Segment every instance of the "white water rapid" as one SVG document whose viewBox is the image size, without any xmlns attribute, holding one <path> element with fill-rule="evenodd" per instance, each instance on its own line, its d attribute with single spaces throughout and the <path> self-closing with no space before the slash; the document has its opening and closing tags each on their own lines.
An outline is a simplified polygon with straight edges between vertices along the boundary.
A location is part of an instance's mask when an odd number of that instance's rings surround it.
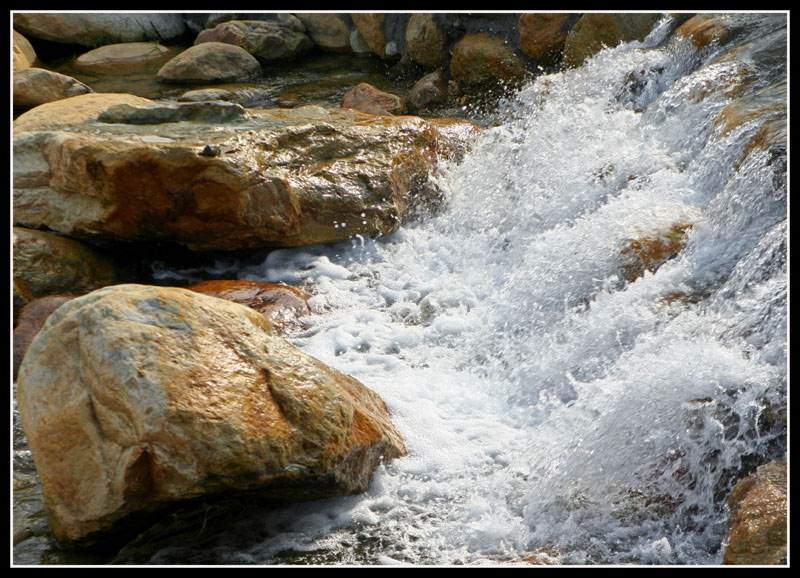
<svg viewBox="0 0 800 578">
<path fill-rule="evenodd" d="M 380 467 L 368 493 L 255 513 L 224 533 L 202 554 L 189 547 L 163 549 L 150 563 L 205 561 L 227 564 L 319 563 L 456 565 L 519 563 L 532 557 L 563 564 L 719 564 L 727 523 L 726 496 L 742 472 L 785 452 L 785 426 L 774 428 L 770 412 L 787 404 L 787 190 L 781 163 L 765 151 L 740 160 L 746 145 L 761 128 L 765 118 L 745 122 L 726 134 L 715 121 L 732 98 L 719 89 L 737 73 L 735 61 L 714 62 L 723 48 L 700 52 L 668 35 L 668 21 L 643 41 L 603 51 L 580 68 L 540 77 L 513 95 L 467 156 L 434 176 L 447 197 L 447 208 L 382 239 L 355 238 L 348 244 L 272 251 L 263 264 L 238 271 L 238 278 L 301 285 L 314 294 L 308 329 L 289 338 L 303 350 L 364 383 L 383 397 L 407 445 L 408 456 Z M 620 257 L 630 240 L 665 231 L 676 224 L 691 224 L 684 249 L 657 269 L 630 282 L 620 270 Z M 782 29 L 772 20 L 754 18 L 753 30 Z M 764 87 L 776 81 L 755 66 Z"/>
</svg>

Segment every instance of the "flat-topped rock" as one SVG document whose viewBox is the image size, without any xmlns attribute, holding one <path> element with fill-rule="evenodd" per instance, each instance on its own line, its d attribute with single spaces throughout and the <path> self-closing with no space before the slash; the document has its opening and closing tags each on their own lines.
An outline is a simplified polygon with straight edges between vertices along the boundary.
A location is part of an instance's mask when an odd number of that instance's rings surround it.
<svg viewBox="0 0 800 578">
<path fill-rule="evenodd" d="M 238 105 L 221 102 L 161 104 L 146 101 L 128 106 L 103 108 L 92 121 L 59 126 L 59 130 L 15 131 L 14 160 L 14 219 L 19 226 L 50 229 L 75 238 L 98 238 L 125 242 L 170 240 L 194 249 L 242 249 L 273 246 L 294 246 L 343 241 L 357 234 L 389 233 L 414 216 L 417 210 L 435 206 L 440 200 L 438 189 L 429 177 L 440 161 L 460 152 L 463 143 L 475 137 L 476 125 L 465 121 L 429 122 L 415 116 L 378 116 L 347 109 L 328 109 L 312 106 L 289 109 L 250 109 L 244 112 Z"/>
</svg>

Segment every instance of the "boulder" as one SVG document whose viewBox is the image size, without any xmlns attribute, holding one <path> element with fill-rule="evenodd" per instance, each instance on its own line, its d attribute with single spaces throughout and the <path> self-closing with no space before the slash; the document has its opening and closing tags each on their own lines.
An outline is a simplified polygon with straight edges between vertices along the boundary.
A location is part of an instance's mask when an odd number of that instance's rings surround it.
<svg viewBox="0 0 800 578">
<path fill-rule="evenodd" d="M 165 58 L 169 53 L 169 49 L 156 42 L 129 42 L 102 46 L 89 51 L 79 56 L 74 62 L 75 66 L 85 70 L 97 72 L 106 71 L 117 71 L 121 69 L 134 68 L 153 63 Z"/>
<path fill-rule="evenodd" d="M 410 18 L 405 34 L 406 50 L 409 56 L 416 62 L 427 69 L 435 69 L 446 63 L 449 57 L 447 36 L 430 13 L 413 13 Z"/>
<path fill-rule="evenodd" d="M 377 115 L 397 115 L 406 113 L 406 108 L 402 99 L 396 95 L 382 91 L 367 83 L 360 83 L 345 94 L 342 100 L 341 107 Z"/>
<path fill-rule="evenodd" d="M 138 524 L 168 506 L 190 500 L 241 497 L 240 507 L 251 506 L 256 500 L 285 501 L 303 500 L 366 491 L 374 469 L 384 461 L 404 455 L 404 446 L 380 397 L 353 378 L 332 369 L 273 334 L 268 318 L 245 306 L 183 289 L 118 284 L 72 300 L 55 310 L 32 343 L 18 373 L 19 416 L 39 475 L 51 529 L 63 546 L 84 545 L 111 537 L 118 530 L 135 530 Z"/>
<path fill-rule="evenodd" d="M 242 47 L 220 42 L 205 42 L 189 48 L 167 62 L 157 73 L 156 80 L 163 83 L 200 84 L 213 83 L 238 82 L 257 78 L 261 73 L 261 67 L 259 61 Z"/>
<path fill-rule="evenodd" d="M 582 16 L 570 31 L 565 41 L 563 50 L 565 65 L 575 67 L 582 65 L 586 59 L 598 53 L 605 47 L 612 48 L 624 42 L 641 41 L 648 35 L 661 15 L 656 13 L 587 13 Z"/>
<path fill-rule="evenodd" d="M 727 565 L 787 565 L 787 542 L 788 528 L 787 505 L 787 460 L 783 459 L 760 466 L 755 473 L 739 481 L 734 488 L 729 498 L 730 520 L 729 530 L 724 541 L 723 563 Z"/>
<path fill-rule="evenodd" d="M 118 282 L 118 275 L 114 264 L 107 255 L 84 243 L 48 232 L 28 229 L 20 227 L 13 227 L 13 277 L 22 281 L 24 286 L 32 297 L 37 298 L 49 295 L 62 294 L 79 295 Z"/>
<path fill-rule="evenodd" d="M 12 49 L 13 63 L 13 74 L 19 71 L 32 66 L 36 63 L 37 59 L 36 53 L 29 41 L 21 34 L 13 29 L 13 45 Z"/>
<path fill-rule="evenodd" d="M 344 16 L 336 13 L 298 13 L 294 15 L 303 23 L 308 35 L 317 47 L 323 50 L 335 52 L 350 52 L 350 28 Z"/>
<path fill-rule="evenodd" d="M 351 17 L 358 31 L 373 53 L 383 58 L 386 58 L 386 47 L 387 41 L 384 28 L 386 19 L 386 14 L 382 13 L 352 13 Z"/>
<path fill-rule="evenodd" d="M 13 18 L 13 28 L 29 37 L 61 43 L 95 47 L 106 44 L 147 41 L 171 42 L 179 40 L 187 31 L 186 25 L 181 15 L 173 13 L 59 12 L 57 13 L 14 13 Z"/>
<path fill-rule="evenodd" d="M 450 77 L 465 86 L 476 86 L 501 82 L 513 82 L 521 80 L 524 76 L 526 71 L 524 59 L 513 51 L 513 50 L 503 38 L 483 33 L 465 35 L 453 48 L 450 64 Z"/>
<path fill-rule="evenodd" d="M 441 194 L 429 177 L 440 160 L 461 149 L 463 140 L 474 137 L 473 124 L 466 121 L 428 121 L 412 116 L 376 116 L 348 109 L 325 109 L 313 106 L 284 109 L 249 109 L 237 116 L 232 104 L 220 102 L 157 105 L 145 100 L 145 106 L 109 108 L 100 117 L 114 122 L 89 121 L 79 125 L 64 125 L 57 130 L 14 132 L 14 218 L 17 225 L 32 228 L 47 228 L 78 239 L 98 238 L 115 241 L 172 241 L 196 250 L 232 250 L 276 246 L 295 246 L 344 241 L 355 235 L 389 233 L 414 216 L 418 208 L 436 206 Z M 207 105 L 195 112 L 183 113 L 184 106 Z M 138 124 L 147 118 L 159 120 L 160 124 Z M 203 115 L 212 122 L 200 122 Z"/>
<path fill-rule="evenodd" d="M 433 104 L 438 104 L 446 102 L 448 94 L 448 81 L 444 74 L 440 71 L 434 71 L 424 76 L 414 84 L 407 95 L 405 101 L 409 109 L 416 111 L 424 109 Z"/>
<path fill-rule="evenodd" d="M 548 65 L 555 64 L 561 57 L 562 50 L 575 15 L 568 13 L 527 13 L 521 15 L 518 22 L 518 30 L 521 49 L 524 54 L 541 64 Z"/>
<path fill-rule="evenodd" d="M 189 290 L 246 305 L 264 315 L 270 320 L 274 329 L 281 332 L 301 327 L 300 318 L 311 313 L 308 303 L 309 295 L 299 289 L 285 285 L 254 281 L 242 280 L 212 280 L 197 283 L 187 286 Z"/>
<path fill-rule="evenodd" d="M 276 20 L 270 21 L 248 21 L 234 20 L 222 23 L 213 28 L 202 31 L 195 40 L 195 45 L 207 42 L 219 42 L 239 46 L 264 63 L 291 60 L 296 58 L 313 48 L 313 43 L 305 33 L 296 30 L 292 26 Z"/>
<path fill-rule="evenodd" d="M 40 330 L 51 313 L 64 303 L 74 298 L 74 296 L 53 295 L 31 300 L 23 307 L 19 314 L 19 319 L 13 332 L 13 380 L 16 381 L 19 368 L 31 343 Z"/>
<path fill-rule="evenodd" d="M 93 92 L 90 87 L 70 76 L 35 67 L 29 67 L 13 74 L 13 103 L 15 107 L 30 108 L 43 104 Z"/>
</svg>

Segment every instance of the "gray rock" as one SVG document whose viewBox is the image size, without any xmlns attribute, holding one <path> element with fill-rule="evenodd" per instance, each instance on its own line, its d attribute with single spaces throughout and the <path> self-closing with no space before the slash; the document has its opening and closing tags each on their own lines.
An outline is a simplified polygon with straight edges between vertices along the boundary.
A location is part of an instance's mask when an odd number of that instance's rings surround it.
<svg viewBox="0 0 800 578">
<path fill-rule="evenodd" d="M 233 20 L 228 22 L 220 23 L 214 28 L 202 31 L 195 40 L 196 45 L 207 42 L 221 42 L 241 47 L 254 56 L 261 62 L 269 62 L 295 59 L 309 50 L 313 47 L 313 42 L 306 34 L 280 21 L 249 21 Z"/>
<path fill-rule="evenodd" d="M 85 13 L 15 13 L 13 17 L 14 28 L 27 36 L 60 43 L 77 44 L 92 47 L 103 45 L 127 42 L 154 41 L 168 42 L 180 39 L 187 30 L 185 22 L 181 15 L 168 13 Z"/>
<path fill-rule="evenodd" d="M 211 101 L 211 102 L 176 103 L 156 104 L 149 106 L 133 106 L 129 104 L 120 104 L 112 106 L 100 113 L 97 120 L 106 123 L 115 123 L 139 125 L 158 124 L 189 121 L 208 123 L 226 123 L 243 118 L 245 111 L 240 104 Z"/>
</svg>

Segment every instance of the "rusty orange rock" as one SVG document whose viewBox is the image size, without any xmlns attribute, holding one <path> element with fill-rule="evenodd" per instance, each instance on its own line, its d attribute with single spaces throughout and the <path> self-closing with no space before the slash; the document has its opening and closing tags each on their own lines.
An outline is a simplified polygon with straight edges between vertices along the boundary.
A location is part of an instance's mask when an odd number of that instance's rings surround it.
<svg viewBox="0 0 800 578">
<path fill-rule="evenodd" d="M 382 399 L 360 382 L 312 358 L 273 333 L 269 319 L 246 306 L 184 289 L 118 284 L 69 301 L 56 310 L 31 345 L 19 371 L 17 396 L 20 418 L 39 476 L 50 525 L 62 545 L 82 545 L 142 521 L 169 505 L 198 498 L 284 501 L 312 499 L 367 490 L 375 467 L 406 452 Z"/>
<path fill-rule="evenodd" d="M 243 304 L 265 315 L 278 331 L 286 331 L 299 326 L 299 318 L 312 312 L 308 304 L 309 295 L 299 289 L 285 285 L 245 280 L 211 280 L 188 285 L 186 289 Z"/>
<path fill-rule="evenodd" d="M 686 242 L 689 230 L 692 225 L 688 223 L 679 223 L 672 226 L 669 230 L 662 234 L 632 240 L 622 252 L 623 261 L 622 270 L 625 280 L 632 281 L 642 276 L 645 271 L 654 272 L 665 262 L 675 256 L 682 249 Z"/>
<path fill-rule="evenodd" d="M 729 531 L 725 540 L 723 564 L 740 565 L 779 565 L 786 564 L 788 523 L 787 512 L 787 463 L 785 458 L 762 466 L 755 473 L 739 481 L 728 499 L 731 512 Z"/>
</svg>

